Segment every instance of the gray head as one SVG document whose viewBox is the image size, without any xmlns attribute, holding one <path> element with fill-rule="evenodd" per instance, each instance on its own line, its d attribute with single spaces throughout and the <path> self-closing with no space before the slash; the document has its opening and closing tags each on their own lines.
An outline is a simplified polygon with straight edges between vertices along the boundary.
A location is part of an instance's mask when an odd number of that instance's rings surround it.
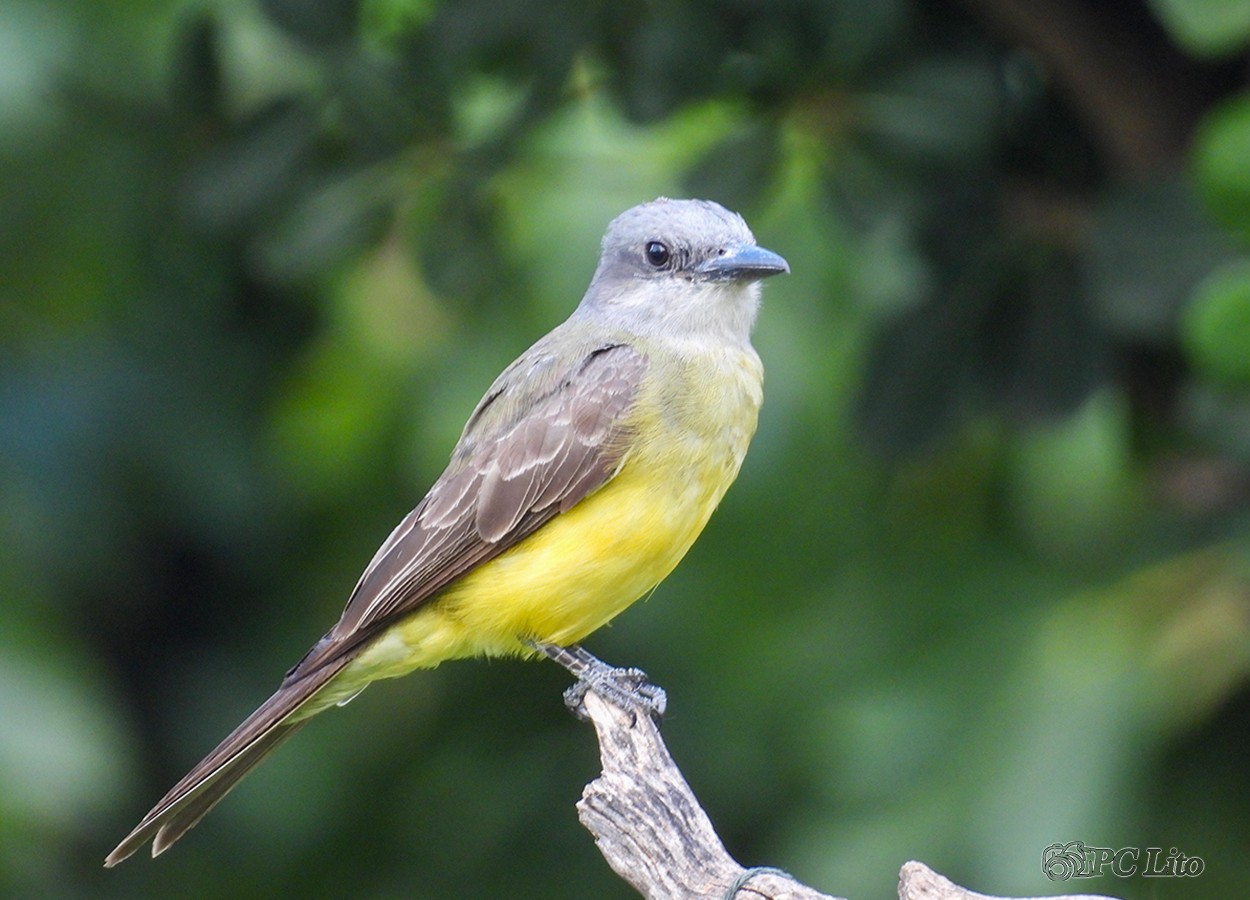
<svg viewBox="0 0 1250 900">
<path fill-rule="evenodd" d="M 628 209 L 611 222 L 603 239 L 600 262 L 578 313 L 592 314 L 641 331 L 691 337 L 709 333 L 747 340 L 758 307 L 759 279 L 790 270 L 781 256 L 759 247 L 742 217 L 711 201 L 660 199 Z"/>
</svg>

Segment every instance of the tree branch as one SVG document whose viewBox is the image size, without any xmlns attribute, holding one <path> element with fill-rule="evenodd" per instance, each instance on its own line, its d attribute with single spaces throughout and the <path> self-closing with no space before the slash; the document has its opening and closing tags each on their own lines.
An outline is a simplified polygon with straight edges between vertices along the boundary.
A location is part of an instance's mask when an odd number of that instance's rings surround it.
<svg viewBox="0 0 1250 900">
<path fill-rule="evenodd" d="M 656 900 L 729 900 L 732 885 L 741 885 L 732 896 L 738 900 L 836 900 L 775 869 L 748 870 L 730 856 L 664 744 L 657 724 L 647 715 L 627 710 L 591 690 L 579 697 L 577 712 L 590 720 L 597 731 L 603 773 L 587 785 L 578 804 L 579 817 L 611 868 L 645 897 Z M 907 862 L 900 871 L 899 900 L 1000 900 L 959 887 L 919 862 Z M 1070 895 L 1049 900 L 1110 900 L 1089 895 Z"/>
</svg>

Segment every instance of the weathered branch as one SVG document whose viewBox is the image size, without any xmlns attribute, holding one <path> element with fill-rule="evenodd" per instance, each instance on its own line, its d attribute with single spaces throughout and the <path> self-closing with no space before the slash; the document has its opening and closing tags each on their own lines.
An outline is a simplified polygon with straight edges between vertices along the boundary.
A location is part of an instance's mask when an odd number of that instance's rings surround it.
<svg viewBox="0 0 1250 900">
<path fill-rule="evenodd" d="M 585 694 L 583 709 L 598 733 L 603 773 L 586 787 L 578 807 L 580 821 L 592 833 L 602 854 L 615 871 L 647 898 L 721 898 L 747 870 L 729 856 L 707 816 L 669 754 L 651 717 L 620 709 L 592 691 Z M 758 896 L 791 900 L 833 900 L 828 896 L 775 872 L 757 874 L 739 893 L 740 897 Z"/>
<path fill-rule="evenodd" d="M 723 900 L 734 884 L 742 885 L 732 896 L 740 900 L 835 900 L 773 868 L 749 870 L 731 858 L 664 744 L 656 723 L 647 715 L 626 710 L 590 690 L 580 697 L 578 712 L 589 718 L 597 731 L 603 773 L 587 785 L 578 804 L 579 817 L 612 869 L 645 897 L 654 900 Z M 996 900 L 957 886 L 919 862 L 907 862 L 900 871 L 899 900 Z M 1109 900 L 1088 895 L 1070 895 L 1049 900 Z"/>
</svg>

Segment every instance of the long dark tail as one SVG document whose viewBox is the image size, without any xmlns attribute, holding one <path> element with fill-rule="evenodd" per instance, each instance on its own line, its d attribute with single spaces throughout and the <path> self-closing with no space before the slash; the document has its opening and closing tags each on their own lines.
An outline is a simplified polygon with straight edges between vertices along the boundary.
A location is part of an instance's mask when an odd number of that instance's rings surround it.
<svg viewBox="0 0 1250 900">
<path fill-rule="evenodd" d="M 307 720 L 287 721 L 346 666 L 350 658 L 341 658 L 320 668 L 286 682 L 165 795 L 106 859 L 105 866 L 112 867 L 130 856 L 150 839 L 154 857 L 163 852 L 193 827 L 249 772 L 282 743 L 298 731 Z"/>
</svg>

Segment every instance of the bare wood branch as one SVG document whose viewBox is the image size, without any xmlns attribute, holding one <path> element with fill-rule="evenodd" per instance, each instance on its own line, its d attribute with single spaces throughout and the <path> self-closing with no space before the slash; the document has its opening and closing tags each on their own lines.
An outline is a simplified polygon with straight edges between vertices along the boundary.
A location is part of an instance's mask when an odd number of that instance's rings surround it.
<svg viewBox="0 0 1250 900">
<path fill-rule="evenodd" d="M 582 706 L 598 734 L 603 773 L 586 787 L 578 806 L 579 816 L 613 870 L 647 898 L 665 899 L 721 898 L 746 869 L 729 856 L 707 816 L 667 751 L 656 724 L 648 717 L 623 710 L 591 691 L 586 694 Z M 754 877 L 738 897 L 762 896 L 790 900 L 832 900 L 828 896 L 777 874 L 765 873 Z"/>
<path fill-rule="evenodd" d="M 603 772 L 587 785 L 578 804 L 579 819 L 589 831 L 612 870 L 650 900 L 836 900 L 775 869 L 747 869 L 730 857 L 709 819 L 667 750 L 656 723 L 649 717 L 622 708 L 591 690 L 579 696 L 578 713 L 589 719 L 596 728 Z M 899 900 L 1000 900 L 959 887 L 919 862 L 907 862 L 900 871 Z M 1049 900 L 1111 900 L 1087 895 L 1070 895 Z"/>
</svg>

